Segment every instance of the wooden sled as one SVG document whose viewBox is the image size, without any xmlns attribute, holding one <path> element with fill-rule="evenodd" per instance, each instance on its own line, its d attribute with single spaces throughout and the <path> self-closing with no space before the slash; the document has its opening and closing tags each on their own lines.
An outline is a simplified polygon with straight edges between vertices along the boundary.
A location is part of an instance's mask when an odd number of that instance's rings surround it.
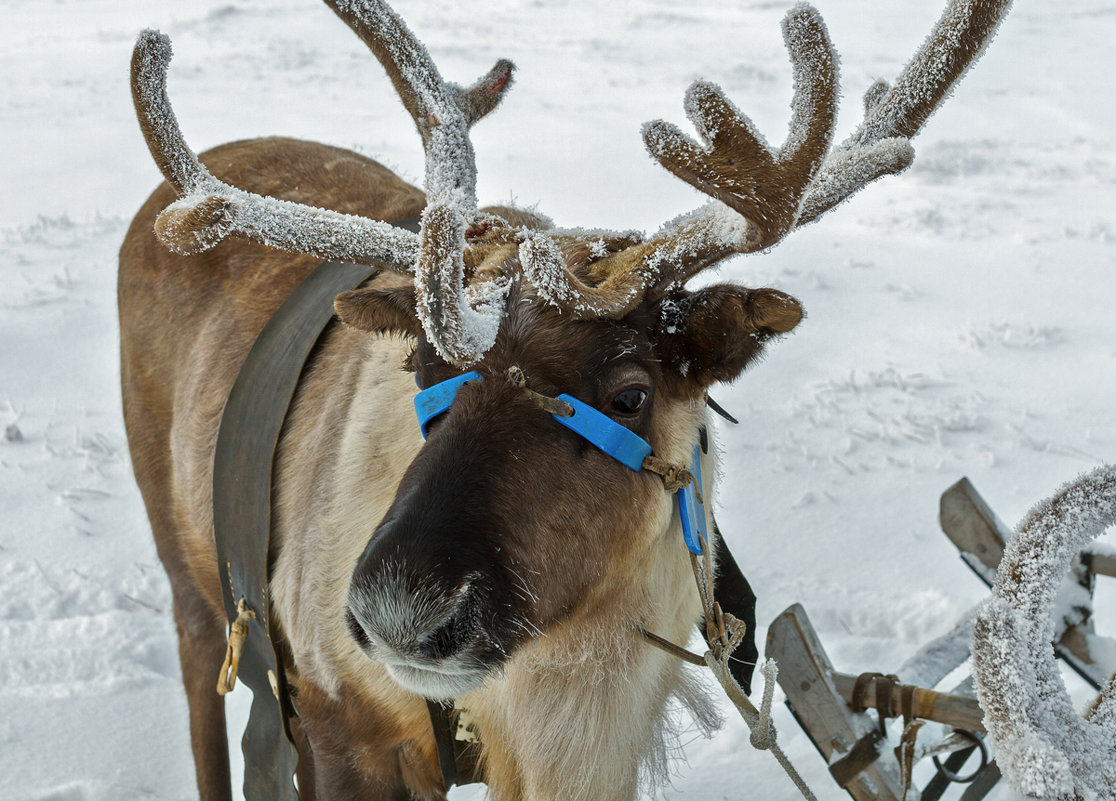
<svg viewBox="0 0 1116 801">
<path fill-rule="evenodd" d="M 963 478 L 941 495 L 940 517 L 942 529 L 961 553 L 961 558 L 986 585 L 992 588 L 1006 542 L 1014 534 L 990 509 L 967 478 Z M 1055 654 L 1098 691 L 1112 674 L 1112 666 L 1102 667 L 1090 649 L 1089 638 L 1094 632 L 1092 601 L 1097 574 L 1116 577 L 1116 556 L 1099 553 L 1082 552 L 1076 556 L 1070 570 L 1071 578 L 1086 589 L 1089 601 L 1074 606 L 1061 621 L 1055 621 Z"/>
<path fill-rule="evenodd" d="M 900 762 L 894 751 L 897 732 L 885 739 L 875 710 L 881 709 L 890 717 L 902 716 L 941 723 L 970 733 L 975 741 L 985 734 L 981 711 L 968 678 L 950 692 L 931 690 L 968 659 L 973 612 L 966 614 L 951 631 L 926 645 L 899 668 L 893 681 L 858 680 L 858 676 L 836 672 L 802 606 L 795 604 L 778 616 L 768 629 L 766 655 L 779 663 L 779 683 L 785 693 L 789 709 L 828 764 L 835 780 L 857 801 L 904 801 Z M 957 546 L 965 563 L 991 588 L 1007 540 L 1013 532 L 999 520 L 965 477 L 942 495 L 940 521 L 944 532 Z M 1056 622 L 1055 653 L 1097 690 L 1113 670 L 1102 666 L 1090 651 L 1088 635 L 1093 632 L 1091 603 L 1082 603 L 1067 614 L 1067 619 Z M 1092 595 L 1096 574 L 1116 576 L 1116 558 L 1108 555 L 1084 553 L 1078 556 L 1069 575 Z M 972 744 L 949 755 L 940 771 L 920 790 L 921 801 L 937 801 L 951 785 L 947 774 L 956 774 L 978 747 Z M 984 761 L 959 796 L 960 801 L 980 801 L 997 783 L 1001 775 L 994 761 Z"/>
</svg>

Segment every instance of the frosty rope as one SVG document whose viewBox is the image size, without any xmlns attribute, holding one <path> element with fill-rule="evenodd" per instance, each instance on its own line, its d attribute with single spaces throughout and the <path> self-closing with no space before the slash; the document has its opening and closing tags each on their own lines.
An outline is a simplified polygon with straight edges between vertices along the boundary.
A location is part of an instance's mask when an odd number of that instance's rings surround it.
<svg viewBox="0 0 1116 801">
<path fill-rule="evenodd" d="M 758 750 L 769 750 L 803 796 L 810 801 L 817 801 L 815 796 L 777 742 L 777 732 L 771 717 L 771 707 L 777 676 L 777 666 L 773 660 L 767 660 L 760 669 L 765 678 L 764 693 L 760 709 L 756 709 L 729 671 L 729 661 L 745 636 L 746 628 L 743 623 L 730 614 L 724 613 L 713 595 L 711 548 L 706 547 L 701 556 L 691 555 L 691 561 L 704 613 L 710 647 L 703 657 L 705 662 L 751 731 L 750 744 Z"/>
</svg>

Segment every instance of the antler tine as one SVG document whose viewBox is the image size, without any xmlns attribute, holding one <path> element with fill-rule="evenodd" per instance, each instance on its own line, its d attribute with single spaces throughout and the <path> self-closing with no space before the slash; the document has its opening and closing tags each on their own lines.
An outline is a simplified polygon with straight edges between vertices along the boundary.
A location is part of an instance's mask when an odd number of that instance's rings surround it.
<svg viewBox="0 0 1116 801">
<path fill-rule="evenodd" d="M 669 171 L 738 212 L 750 222 L 753 230 L 746 249 L 755 250 L 771 247 L 793 229 L 801 200 L 826 156 L 835 127 L 838 87 L 837 58 L 819 13 L 804 4 L 793 8 L 783 20 L 783 34 L 794 72 L 793 112 L 788 138 L 778 154 L 773 153 L 748 118 L 733 106 L 716 85 L 696 81 L 686 94 L 685 111 L 708 146 L 703 149 L 673 125 L 660 120 L 645 125 L 643 138 L 650 153 Z"/>
<path fill-rule="evenodd" d="M 890 89 L 872 106 L 862 125 L 843 146 L 864 144 L 895 136 L 913 138 L 969 68 L 984 52 L 1010 8 L 1012 0 L 954 0 L 947 7 L 922 46 L 914 55 Z"/>
<path fill-rule="evenodd" d="M 131 88 L 134 104 L 143 135 L 153 158 L 167 181 L 182 195 L 189 194 L 208 177 L 208 173 L 185 142 L 166 91 L 167 72 L 173 53 L 169 37 L 156 30 L 148 29 L 141 32 L 134 47 L 131 64 Z"/>
<path fill-rule="evenodd" d="M 381 62 L 422 137 L 426 158 L 425 186 L 428 204 L 423 216 L 420 251 L 415 270 L 419 315 L 428 337 L 444 359 L 464 367 L 479 360 L 495 340 L 500 318 L 497 310 L 509 284 L 502 279 L 491 280 L 486 287 L 465 288 L 465 229 L 477 216 L 475 155 L 468 135 L 469 127 L 497 106 L 511 82 L 514 64 L 502 59 L 469 89 L 444 81 L 427 50 L 390 6 L 379 0 L 325 0 L 326 4 L 348 24 Z"/>
<path fill-rule="evenodd" d="M 628 290 L 636 275 L 643 281 L 644 292 L 658 293 L 686 282 L 692 276 L 734 253 L 746 253 L 771 247 L 798 226 L 811 222 L 877 178 L 904 170 L 914 158 L 909 139 L 915 135 L 989 43 L 1012 0 L 952 0 L 925 43 L 917 52 L 892 87 L 877 82 L 865 95 L 865 121 L 854 134 L 826 157 L 834 127 L 837 93 L 836 59 L 818 12 L 803 3 L 790 10 L 784 20 L 784 35 L 794 68 L 795 94 L 790 135 L 778 154 L 773 154 L 747 117 L 735 109 L 715 85 L 696 82 L 687 93 L 686 112 L 707 146 L 703 148 L 666 122 L 656 121 L 644 126 L 644 141 L 651 155 L 674 174 L 714 198 L 713 202 L 668 224 L 656 236 L 598 263 L 599 272 L 615 269 L 618 291 L 611 308 L 619 315 L 632 307 Z M 571 276 L 568 287 L 552 294 L 559 305 L 586 291 Z"/>
<path fill-rule="evenodd" d="M 138 38 L 133 52 L 131 79 L 133 98 L 143 135 L 160 171 L 182 197 L 159 214 L 154 229 L 166 247 L 186 256 L 207 250 L 232 233 L 279 249 L 312 254 L 319 257 L 368 264 L 383 262 L 400 272 L 408 272 L 417 254 L 417 236 L 387 223 L 245 192 L 216 179 L 200 162 L 184 140 L 166 91 L 166 77 L 172 53 L 169 37 L 154 30 L 145 30 Z"/>
<path fill-rule="evenodd" d="M 783 20 L 784 39 L 793 65 L 794 83 L 793 115 L 787 140 L 775 154 L 752 124 L 713 83 L 695 82 L 686 94 L 685 110 L 707 147 L 698 145 L 675 126 L 659 119 L 644 126 L 643 139 L 650 153 L 673 174 L 719 201 L 668 224 L 657 236 L 596 262 L 594 272 L 608 276 L 599 286 L 589 286 L 570 270 L 559 271 L 553 248 L 535 245 L 520 255 L 526 272 L 554 304 L 580 315 L 622 316 L 639 303 L 646 291 L 684 283 L 689 277 L 734 253 L 761 250 L 776 244 L 795 226 L 802 200 L 821 166 L 831 142 L 835 124 L 838 86 L 837 58 L 819 13 L 804 3 L 792 8 Z M 547 278 L 540 286 L 538 274 Z"/>
<path fill-rule="evenodd" d="M 812 222 L 869 183 L 884 175 L 900 172 L 910 164 L 914 156 L 909 140 L 914 137 L 990 43 L 1011 5 L 1011 0 L 951 0 L 923 44 L 908 63 L 892 86 L 877 81 L 865 94 L 865 117 L 859 128 L 835 150 L 824 166 L 804 205 L 799 224 Z"/>
</svg>

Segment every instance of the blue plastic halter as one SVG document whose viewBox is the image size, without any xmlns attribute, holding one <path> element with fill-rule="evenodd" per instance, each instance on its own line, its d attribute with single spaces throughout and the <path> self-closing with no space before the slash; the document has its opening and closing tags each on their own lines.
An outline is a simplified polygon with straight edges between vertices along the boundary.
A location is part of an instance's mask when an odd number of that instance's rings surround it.
<svg viewBox="0 0 1116 801">
<path fill-rule="evenodd" d="M 414 399 L 414 404 L 423 438 L 427 439 L 429 423 L 432 419 L 448 410 L 452 404 L 460 387 L 469 382 L 483 380 L 483 376 L 478 371 L 473 371 L 439 383 L 419 392 Z"/>
<path fill-rule="evenodd" d="M 706 517 L 703 503 L 698 498 L 697 489 L 702 483 L 701 460 L 701 445 L 695 444 L 691 464 L 689 468 L 697 484 L 691 482 L 677 492 L 678 503 L 684 539 L 688 549 L 695 555 L 701 555 L 705 544 L 708 540 Z"/>
<path fill-rule="evenodd" d="M 562 394 L 557 397 L 571 406 L 574 413 L 567 417 L 551 414 L 554 419 L 633 471 L 641 472 L 644 459 L 653 452 L 651 445 L 641 437 L 596 409 L 568 394 Z M 460 387 L 471 381 L 482 381 L 484 377 L 475 370 L 427 388 L 415 395 L 414 402 L 422 434 L 425 440 L 430 421 L 450 408 Z M 695 555 L 700 555 L 708 539 L 704 506 L 699 499 L 693 482 L 676 492 L 686 547 Z M 699 487 L 702 481 L 700 445 L 695 444 L 690 469 Z"/>
<path fill-rule="evenodd" d="M 617 423 L 606 415 L 568 394 L 562 394 L 557 397 L 571 406 L 575 413 L 568 417 L 551 415 L 561 424 L 578 434 L 603 451 L 634 471 L 641 471 L 644 458 L 652 453 L 652 447 L 648 442 L 627 428 Z"/>
</svg>

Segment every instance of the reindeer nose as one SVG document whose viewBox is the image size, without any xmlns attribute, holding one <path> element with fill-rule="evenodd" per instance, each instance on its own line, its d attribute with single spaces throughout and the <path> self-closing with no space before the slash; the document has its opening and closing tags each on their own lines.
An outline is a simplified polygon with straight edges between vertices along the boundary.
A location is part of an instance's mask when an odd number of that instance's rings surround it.
<svg viewBox="0 0 1116 801">
<path fill-rule="evenodd" d="M 477 638 L 480 601 L 469 580 L 457 587 L 445 587 L 429 581 L 411 582 L 397 570 L 389 570 L 383 581 L 372 583 L 369 576 L 354 582 L 350 590 L 347 617 L 348 628 L 354 639 L 369 655 L 382 661 L 413 660 L 421 662 L 435 662 L 457 655 L 470 646 Z"/>
</svg>

